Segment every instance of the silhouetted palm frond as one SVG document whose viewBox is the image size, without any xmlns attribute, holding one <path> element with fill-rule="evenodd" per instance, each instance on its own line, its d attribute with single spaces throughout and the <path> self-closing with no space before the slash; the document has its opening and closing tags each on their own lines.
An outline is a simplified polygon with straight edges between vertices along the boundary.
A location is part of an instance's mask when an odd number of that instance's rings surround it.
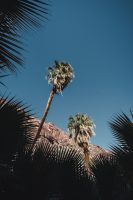
<svg viewBox="0 0 133 200">
<path fill-rule="evenodd" d="M 1 26 L 0 29 L 0 68 L 1 72 L 9 70 L 13 72 L 15 72 L 17 68 L 18 64 L 20 66 L 23 64 L 22 57 L 21 53 L 20 53 L 22 49 L 22 43 L 18 40 L 19 38 L 16 34 L 10 31 L 8 33 L 4 32 L 4 31 Z"/>
<path fill-rule="evenodd" d="M 128 197 L 128 199 L 132 199 L 133 198 L 133 194 L 132 190 L 133 186 L 133 148 L 133 124 L 129 117 L 127 117 L 127 115 L 123 113 L 118 115 L 117 115 L 115 119 L 110 123 L 110 126 L 116 139 L 117 139 L 118 143 L 117 145 L 111 147 L 112 151 L 116 158 L 122 173 L 123 178 L 126 186 L 126 190 Z M 132 112 L 131 115 L 132 117 Z"/>
<path fill-rule="evenodd" d="M 1 161 L 10 162 L 13 158 L 15 156 L 19 153 L 22 153 L 31 144 L 33 135 L 32 134 L 34 127 L 33 123 L 32 122 L 32 117 L 29 110 L 23 106 L 22 102 L 15 100 L 15 98 L 7 99 L 9 98 L 2 98 L 4 97 L 0 98 L 0 123 L 1 121 L 0 128 L 0 159 Z"/>
<path fill-rule="evenodd" d="M 126 196 L 126 187 L 122 175 L 121 177 L 121 172 L 118 166 L 118 164 L 115 158 L 116 157 L 110 156 L 112 155 L 107 156 L 101 155 L 99 155 L 93 159 L 91 167 L 92 171 L 94 174 L 96 186 L 98 190 L 99 195 L 99 199 L 106 200 L 106 199 L 111 200 L 121 200 L 124 195 Z"/>
<path fill-rule="evenodd" d="M 23 29 L 27 30 L 27 28 L 34 28 L 40 26 L 42 20 L 43 22 L 46 18 L 47 13 L 47 9 L 48 3 L 47 5 L 46 0 L 1 0 L 0 3 L 0 18 L 1 24 L 5 26 L 6 29 L 8 24 L 8 26 L 9 30 L 14 29 L 12 30 L 17 29 L 21 30 Z"/>
<path fill-rule="evenodd" d="M 42 136 L 41 136 L 36 143 L 34 147 L 33 162 L 34 170 L 32 177 L 33 177 L 32 181 L 33 185 L 32 191 L 34 197 L 39 198 L 43 197 L 45 199 L 49 199 L 57 195 L 59 199 L 75 199 L 79 200 L 84 199 L 88 196 L 88 199 L 92 194 L 92 187 L 93 183 L 92 183 L 87 170 L 85 168 L 84 161 L 82 155 L 74 149 L 70 147 L 68 147 L 57 145 L 53 145 L 48 142 L 47 139 L 42 138 Z"/>
<path fill-rule="evenodd" d="M 120 147 L 123 149 L 129 149 L 133 151 L 133 122 L 129 119 L 131 118 L 128 118 L 126 114 L 122 113 L 123 114 L 118 114 L 114 120 L 111 120 L 113 121 L 109 123 L 109 124 L 112 130 L 112 132 L 115 138 L 117 139 L 119 146 Z"/>
<path fill-rule="evenodd" d="M 30 111 L 22 104 L 23 103 L 14 99 L 16 98 L 7 98 L 1 97 L 0 100 L 0 199 L 5 198 L 3 199 L 7 199 L 8 195 L 15 194 L 17 193 L 19 186 L 22 189 L 18 184 L 19 181 L 17 175 L 15 178 L 14 173 L 15 169 L 17 174 L 17 171 L 15 168 L 16 162 L 21 156 L 21 160 L 24 160 L 24 158 L 32 142 L 33 135 L 34 125 Z M 25 167 L 24 162 L 22 167 Z"/>
<path fill-rule="evenodd" d="M 47 7 L 48 5 L 45 0 L 1 0 L 0 3 L 0 70 L 4 70 L 7 69 L 13 72 L 15 72 L 17 68 L 18 65 L 22 65 L 23 64 L 22 57 L 21 53 L 22 45 L 19 35 L 22 30 L 27 30 L 32 28 L 34 29 L 40 26 L 42 21 L 45 21 L 47 14 Z"/>
</svg>

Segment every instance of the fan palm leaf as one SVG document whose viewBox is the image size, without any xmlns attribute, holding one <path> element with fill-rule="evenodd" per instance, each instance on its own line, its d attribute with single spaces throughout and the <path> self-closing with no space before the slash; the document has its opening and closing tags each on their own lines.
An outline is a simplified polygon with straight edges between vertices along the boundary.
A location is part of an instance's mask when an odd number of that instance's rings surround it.
<svg viewBox="0 0 133 200">
<path fill-rule="evenodd" d="M 34 124 L 32 119 L 32 115 L 30 114 L 30 110 L 28 110 L 28 107 L 25 107 L 22 102 L 19 101 L 14 98 L 7 98 L 1 97 L 0 100 L 0 123 L 1 121 L 0 128 L 0 198 L 8 196 L 8 192 L 10 193 L 11 186 L 13 186 L 12 177 L 13 172 L 14 174 L 16 160 L 18 160 L 18 157 L 24 157 L 27 153 L 30 148 L 31 143 L 32 144 L 34 128 Z"/>
<path fill-rule="evenodd" d="M 19 40 L 19 38 L 15 33 L 11 32 L 5 33 L 0 27 L 0 68 L 1 72 L 5 72 L 5 71 L 9 70 L 13 72 L 15 72 L 17 69 L 17 65 L 22 66 L 23 62 L 21 53 L 20 53 L 23 48 L 22 49 L 22 44 Z"/>
<path fill-rule="evenodd" d="M 133 123 L 130 119 L 126 114 L 122 113 L 123 114 L 119 114 L 113 119 L 115 120 L 111 120 L 113 121 L 109 123 L 109 124 L 112 130 L 112 132 L 115 138 L 117 139 L 118 143 L 122 148 L 122 149 L 124 148 L 128 149 L 127 148 L 133 151 Z"/>
<path fill-rule="evenodd" d="M 1 24 L 5 26 L 6 29 L 8 27 L 11 31 L 11 29 L 15 30 L 18 29 L 23 30 L 21 29 L 27 30 L 27 28 L 35 28 L 39 26 L 44 19 L 46 19 L 47 11 L 47 7 L 48 5 L 45 0 L 44 1 L 40 0 L 1 0 L 0 5 L 0 18 Z"/>
<path fill-rule="evenodd" d="M 127 198 L 126 187 L 123 176 L 121 175 L 121 171 L 117 162 L 117 161 L 114 156 L 110 155 L 99 155 L 94 158 L 93 159 L 91 163 L 91 169 L 94 175 L 95 179 L 95 185 L 98 190 L 98 193 L 99 199 L 106 200 L 106 199 L 111 200 L 123 200 Z"/>
<path fill-rule="evenodd" d="M 12 184 L 10 186 L 10 195 L 15 198 L 21 197 L 23 199 L 24 197 L 33 199 L 39 199 L 43 198 L 48 200 L 52 198 L 63 199 L 65 200 L 70 199 L 70 200 L 75 199 L 79 200 L 89 198 L 89 197 L 93 200 L 94 195 L 92 191 L 94 191 L 92 178 L 89 175 L 88 171 L 85 169 L 83 160 L 82 155 L 73 148 L 71 148 L 54 144 L 54 145 L 49 142 L 45 137 L 41 136 L 39 140 L 38 140 L 31 156 L 28 153 L 25 157 L 20 157 L 16 160 L 15 165 L 13 176 L 11 179 Z"/>
<path fill-rule="evenodd" d="M 124 113 L 117 115 L 115 119 L 111 122 L 110 121 L 110 126 L 112 130 L 113 134 L 117 140 L 118 145 L 112 146 L 112 151 L 113 153 L 116 157 L 122 171 L 122 176 L 124 177 L 127 189 L 127 194 L 132 197 L 129 199 L 132 199 L 133 197 L 132 186 L 133 188 L 133 172 L 132 168 L 133 164 L 133 124 L 130 118 Z"/>
<path fill-rule="evenodd" d="M 45 199 L 49 199 L 55 196 L 59 199 L 75 199 L 79 200 L 84 199 L 93 195 L 92 192 L 92 188 L 93 182 L 86 169 L 84 165 L 84 161 L 82 156 L 78 151 L 73 148 L 62 146 L 55 144 L 53 145 L 49 143 L 46 138 L 42 136 L 37 142 L 36 146 L 34 148 L 33 161 L 34 171 L 36 168 L 36 171 L 33 176 L 34 177 L 34 181 L 33 185 L 34 189 L 32 187 L 32 193 L 34 190 L 34 197 L 37 197 L 39 193 L 39 197 L 45 197 Z"/>
<path fill-rule="evenodd" d="M 30 113 L 27 108 L 23 106 L 22 102 L 15 100 L 15 98 L 8 99 L 8 98 L 1 97 L 0 100 L 0 119 L 1 123 L 0 128 L 0 159 L 9 162 L 11 161 L 14 155 L 24 152 L 28 146 L 32 143 L 33 134 L 32 134 L 34 127 L 33 123 L 32 122 L 32 117 Z"/>
<path fill-rule="evenodd" d="M 4 70 L 7 69 L 13 72 L 15 72 L 17 68 L 17 66 L 21 66 L 23 63 L 23 59 L 21 54 L 22 46 L 21 40 L 19 36 L 20 36 L 20 32 L 23 30 L 34 29 L 40 26 L 42 21 L 45 21 L 47 14 L 47 7 L 48 5 L 45 0 L 44 1 L 34 0 L 1 0 L 0 3 L 0 25 L 1 23 L 0 30 L 0 70 Z"/>
</svg>

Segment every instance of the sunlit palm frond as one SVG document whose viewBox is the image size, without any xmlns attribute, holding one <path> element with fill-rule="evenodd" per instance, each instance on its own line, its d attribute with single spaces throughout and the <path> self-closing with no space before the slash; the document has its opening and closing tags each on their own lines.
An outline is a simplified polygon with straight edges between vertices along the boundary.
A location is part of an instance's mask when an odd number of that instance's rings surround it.
<svg viewBox="0 0 133 200">
<path fill-rule="evenodd" d="M 11 30 L 12 28 L 13 30 L 16 29 L 22 30 L 23 29 L 27 30 L 27 28 L 34 28 L 40 26 L 41 22 L 45 20 L 47 15 L 47 8 L 48 4 L 47 4 L 46 0 L 5 0 L 1 0 L 0 5 L 0 17 L 1 25 L 2 23 L 5 27 L 6 28 L 8 24 L 8 28 Z"/>
<path fill-rule="evenodd" d="M 55 61 L 55 65 L 53 67 L 49 67 L 48 70 L 48 76 L 47 74 L 48 83 L 53 85 L 55 92 L 56 93 L 61 93 L 66 86 L 71 82 L 74 77 L 74 73 L 73 69 L 69 63 L 61 62 L 59 62 Z"/>
<path fill-rule="evenodd" d="M 32 122 L 32 117 L 29 110 L 23 106 L 22 102 L 15 100 L 15 98 L 7 99 L 9 98 L 2 98 L 4 97 L 0 98 L 0 123 L 1 121 L 0 128 L 0 158 L 1 160 L 5 160 L 5 162 L 10 162 L 13 158 L 15 156 L 20 153 L 24 153 L 28 147 L 32 142 L 33 133 L 34 126 Z"/>
<path fill-rule="evenodd" d="M 78 144 L 78 140 L 82 141 L 82 138 L 86 140 L 83 142 L 88 142 L 88 140 L 89 140 L 91 136 L 95 135 L 95 134 L 94 130 L 95 126 L 91 118 L 85 114 L 77 114 L 73 117 L 69 117 L 68 128 L 70 133 L 70 137 L 71 135 L 74 139 L 76 143 L 77 142 Z"/>
</svg>

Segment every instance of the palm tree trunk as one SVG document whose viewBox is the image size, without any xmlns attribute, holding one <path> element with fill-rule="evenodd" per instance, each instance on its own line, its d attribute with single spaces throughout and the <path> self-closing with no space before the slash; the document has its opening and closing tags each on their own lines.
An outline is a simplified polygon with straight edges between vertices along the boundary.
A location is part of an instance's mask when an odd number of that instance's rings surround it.
<svg viewBox="0 0 133 200">
<path fill-rule="evenodd" d="M 44 123 L 48 114 L 49 108 L 50 110 L 51 103 L 55 94 L 55 92 L 54 88 L 53 88 L 50 94 L 46 107 L 42 118 L 38 129 L 37 132 L 36 136 L 35 137 L 32 145 L 31 150 L 33 150 L 33 148 L 37 140 L 40 135 L 40 133 L 42 129 Z"/>
<path fill-rule="evenodd" d="M 89 164 L 90 156 L 90 155 L 88 147 L 88 145 L 89 144 L 83 143 L 83 147 L 85 158 L 85 164 L 88 169 Z"/>
</svg>

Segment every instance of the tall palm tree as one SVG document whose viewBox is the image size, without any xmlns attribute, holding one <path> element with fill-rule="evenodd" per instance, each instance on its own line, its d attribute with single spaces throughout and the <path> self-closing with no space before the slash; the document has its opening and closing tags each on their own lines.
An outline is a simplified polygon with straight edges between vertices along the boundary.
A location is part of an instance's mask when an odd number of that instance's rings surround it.
<svg viewBox="0 0 133 200">
<path fill-rule="evenodd" d="M 95 135 L 94 128 L 95 126 L 93 122 L 90 117 L 85 114 L 77 114 L 73 117 L 69 117 L 68 127 L 70 134 L 70 138 L 73 138 L 76 144 L 83 148 L 85 156 L 85 161 L 88 166 L 89 156 L 89 151 L 88 144 L 91 136 Z"/>
<path fill-rule="evenodd" d="M 50 108 L 51 103 L 55 94 L 59 94 L 62 93 L 62 92 L 72 80 L 74 76 L 74 72 L 73 69 L 69 63 L 61 62 L 59 62 L 55 61 L 55 65 L 53 67 L 49 67 L 48 69 L 48 73 L 47 77 L 49 85 L 50 84 L 52 84 L 52 89 L 50 93 L 50 94 L 45 110 L 42 118 L 36 135 L 33 143 L 32 148 L 33 148 L 35 143 L 39 136 L 43 125 L 45 121 L 48 114 L 48 112 Z"/>
<path fill-rule="evenodd" d="M 22 65 L 23 61 L 21 53 L 22 46 L 20 34 L 23 30 L 26 30 L 38 28 L 41 24 L 42 21 L 45 21 L 47 13 L 47 5 L 46 0 L 1 0 L 0 3 L 0 70 L 4 71 L 7 69 L 12 71 L 12 72 L 16 71 L 18 65 Z"/>
</svg>

